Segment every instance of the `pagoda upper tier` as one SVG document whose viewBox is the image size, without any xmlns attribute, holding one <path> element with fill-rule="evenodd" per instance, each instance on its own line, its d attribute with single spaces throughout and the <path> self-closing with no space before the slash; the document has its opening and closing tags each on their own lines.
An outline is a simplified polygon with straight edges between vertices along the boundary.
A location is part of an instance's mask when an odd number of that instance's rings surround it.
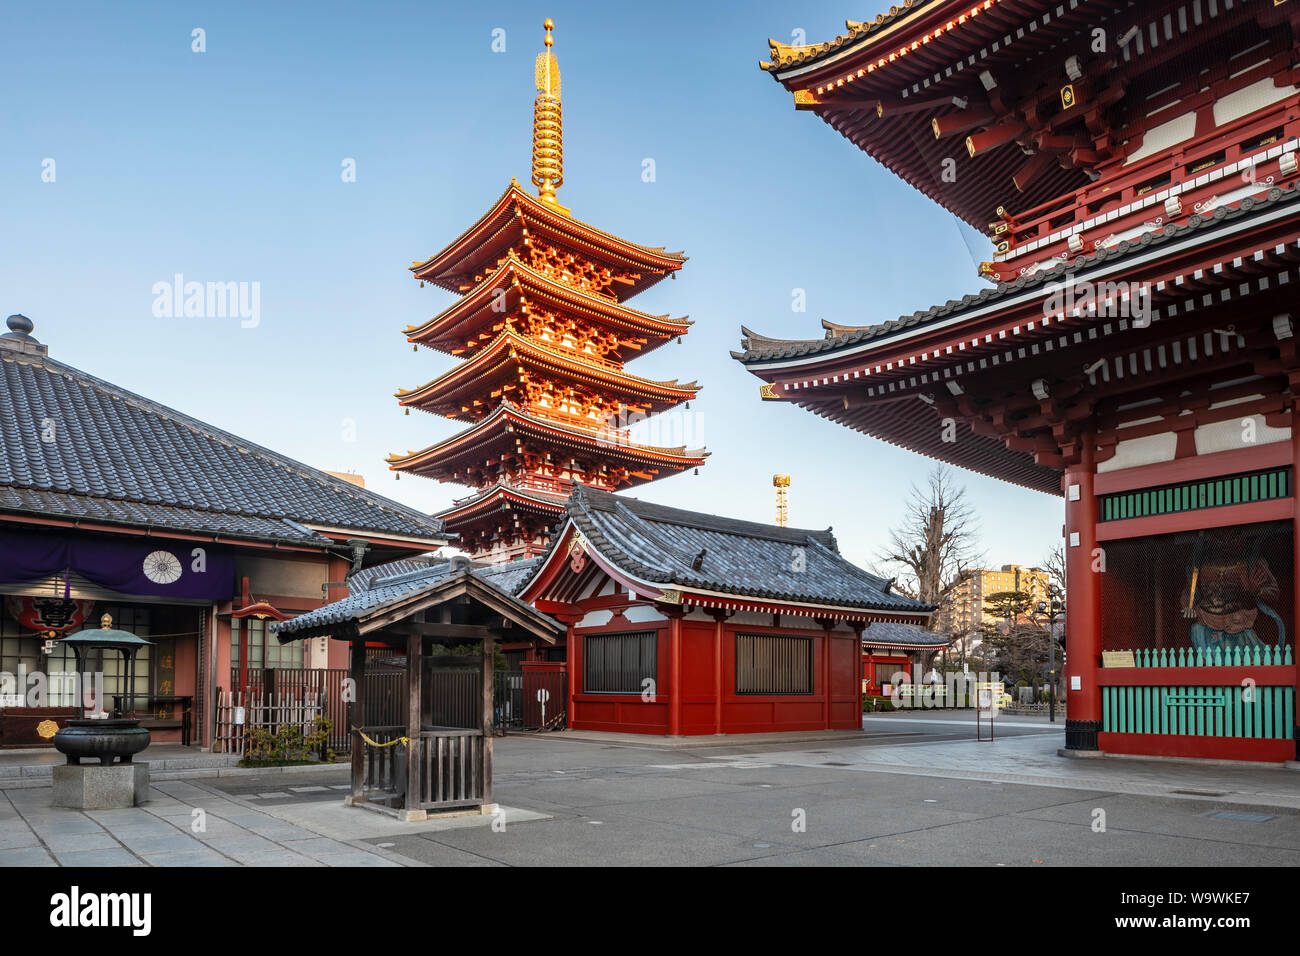
<svg viewBox="0 0 1300 956">
<path fill-rule="evenodd" d="M 759 64 L 792 94 L 795 109 L 814 114 L 895 174 L 974 227 L 989 232 L 995 251 L 979 272 L 1001 283 L 1136 237 L 1147 230 L 1233 202 L 1289 173 L 1276 165 L 1284 127 L 1295 110 L 1300 69 L 1300 3 L 1265 0 L 1175 0 L 1136 3 L 1113 0 L 906 0 L 872 22 L 847 21 L 848 33 L 826 43 L 797 47 L 770 40 L 771 60 Z"/>
<path fill-rule="evenodd" d="M 594 429 L 585 423 L 566 423 L 554 417 L 539 417 L 504 400 L 473 426 L 425 449 L 388 457 L 391 468 L 439 480 L 459 483 L 480 489 L 501 481 L 566 494 L 575 482 L 612 491 L 637 485 L 704 464 L 707 452 L 679 447 L 652 446 L 633 442 L 629 430 L 613 428 Z"/>
<path fill-rule="evenodd" d="M 624 301 L 680 269 L 686 258 L 682 253 L 635 244 L 577 220 L 557 199 L 563 176 L 559 66 L 552 52 L 549 19 L 544 51 L 536 60 L 532 181 L 539 193 L 531 196 L 515 179 L 481 219 L 442 251 L 410 268 L 416 278 L 460 295 L 459 300 L 421 325 L 406 327 L 407 340 L 464 360 L 418 388 L 396 392 L 400 404 L 469 424 L 465 430 L 423 449 L 389 457 L 389 469 L 476 488 L 438 516 L 463 547 L 482 559 L 501 560 L 531 556 L 547 548 L 551 527 L 563 517 L 567 496 L 580 485 L 612 492 L 701 466 L 709 453 L 679 445 L 658 446 L 632 441 L 632 430 L 641 420 L 693 399 L 701 387 L 696 382 L 657 381 L 628 374 L 624 363 L 687 333 L 690 320 L 649 314 L 627 307 Z"/>
<path fill-rule="evenodd" d="M 450 418 L 481 419 L 504 399 L 544 417 L 584 420 L 587 427 L 598 427 L 621 417 L 650 415 L 670 408 L 695 396 L 699 384 L 649 380 L 627 374 L 620 363 L 603 360 L 592 354 L 552 343 L 553 334 L 543 333 L 547 337 L 523 335 L 508 324 L 492 341 L 459 365 L 419 388 L 396 393 L 401 404 Z"/>
<path fill-rule="evenodd" d="M 469 356 L 497 338 L 509 324 L 520 333 L 554 346 L 572 349 L 608 361 L 623 362 L 639 354 L 644 354 L 689 331 L 690 319 L 650 315 L 628 307 L 604 295 L 583 290 L 524 264 L 511 249 L 500 265 L 454 304 L 420 326 L 407 326 L 408 341 L 457 356 Z"/>
<path fill-rule="evenodd" d="M 468 292 L 502 267 L 510 256 L 565 285 L 618 303 L 639 293 L 681 268 L 688 258 L 680 252 L 666 252 L 664 248 L 637 245 L 568 216 L 553 204 L 528 194 L 515 179 L 483 217 L 440 252 L 409 267 L 416 278 L 456 293 Z"/>
</svg>

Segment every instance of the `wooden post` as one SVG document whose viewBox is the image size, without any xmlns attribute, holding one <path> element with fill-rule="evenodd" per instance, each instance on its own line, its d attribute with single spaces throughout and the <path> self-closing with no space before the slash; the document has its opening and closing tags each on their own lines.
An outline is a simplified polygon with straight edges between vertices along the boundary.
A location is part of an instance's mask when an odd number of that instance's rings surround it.
<svg viewBox="0 0 1300 956">
<path fill-rule="evenodd" d="M 831 630 L 835 625 L 835 620 L 827 618 L 819 618 L 815 621 L 823 628 L 822 686 L 822 729 L 830 729 L 831 673 Z"/>
<path fill-rule="evenodd" d="M 566 634 L 565 655 L 567 711 L 566 716 L 566 723 L 569 728 L 575 728 L 575 696 L 577 692 L 577 679 L 576 640 L 574 628 L 574 622 L 570 619 L 561 619 L 566 625 Z"/>
<path fill-rule="evenodd" d="M 681 735 L 681 715 L 682 693 L 681 666 L 681 624 L 682 612 L 680 608 L 673 608 L 667 611 L 669 619 L 670 698 L 668 735 L 675 737 Z"/>
<path fill-rule="evenodd" d="M 494 673 L 493 642 L 490 636 L 484 635 L 482 639 L 482 664 L 481 711 L 483 743 L 483 766 L 482 775 L 484 792 L 483 799 L 484 804 L 490 804 L 492 800 L 493 715 L 494 705 Z"/>
<path fill-rule="evenodd" d="M 1066 748 L 1074 750 L 1097 750 L 1101 719 L 1101 693 L 1097 680 L 1101 649 L 1100 590 L 1100 568 L 1097 564 L 1097 529 L 1098 507 L 1094 488 L 1095 470 L 1095 437 L 1091 431 L 1085 431 L 1080 439 L 1081 459 L 1078 464 L 1067 466 L 1063 480 L 1066 502 L 1066 561 L 1068 601 L 1066 610 L 1067 668 L 1067 695 Z"/>
<path fill-rule="evenodd" d="M 407 750 L 405 811 L 408 815 L 420 809 L 420 787 L 422 779 L 421 754 L 421 729 L 423 659 L 422 648 L 424 637 L 410 634 L 407 638 L 407 694 L 408 698 L 406 735 L 409 739 Z"/>
<path fill-rule="evenodd" d="M 350 728 L 362 728 L 365 722 L 364 692 L 365 654 L 365 641 L 358 636 L 351 643 L 350 677 L 353 682 L 353 691 L 354 699 L 348 706 L 348 717 Z M 365 769 L 365 745 L 358 730 L 350 730 L 351 744 L 351 801 L 356 802 L 362 800 Z"/>
<path fill-rule="evenodd" d="M 724 642 L 724 622 L 731 616 L 731 612 L 720 609 L 714 609 L 710 613 L 715 622 L 714 673 L 715 715 L 715 734 L 720 735 L 724 733 L 723 726 L 723 700 L 725 684 L 723 672 L 724 660 L 723 646 Z"/>
</svg>

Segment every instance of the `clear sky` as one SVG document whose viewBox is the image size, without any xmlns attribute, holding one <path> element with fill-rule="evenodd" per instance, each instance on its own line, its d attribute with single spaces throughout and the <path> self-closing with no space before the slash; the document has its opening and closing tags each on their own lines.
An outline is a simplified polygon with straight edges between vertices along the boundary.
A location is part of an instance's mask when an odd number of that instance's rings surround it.
<svg viewBox="0 0 1300 956">
<path fill-rule="evenodd" d="M 630 364 L 635 375 L 702 382 L 687 431 L 713 452 L 706 467 L 632 492 L 660 503 L 762 521 L 773 520 L 773 472 L 791 474 L 791 524 L 834 529 L 847 556 L 866 564 L 879 552 L 910 483 L 923 481 L 932 462 L 791 407 L 759 401 L 757 380 L 730 358 L 742 325 L 779 337 L 819 337 L 821 317 L 847 325 L 881 322 L 984 287 L 975 270 L 987 244 L 810 115 L 794 112 L 789 95 L 757 67 L 770 37 L 820 42 L 844 31 L 844 17 L 870 18 L 888 3 L 807 2 L 486 3 L 7 4 L 0 27 L 0 167 L 4 211 L 0 242 L 0 314 L 26 313 L 53 357 L 319 468 L 362 473 L 370 488 L 427 511 L 439 510 L 468 489 L 410 477 L 395 483 L 385 455 L 423 447 L 464 427 L 418 412 L 405 417 L 391 393 L 435 378 L 454 360 L 407 344 L 401 331 L 450 305 L 451 294 L 413 281 L 406 267 L 443 247 L 486 211 L 513 177 L 529 179 L 533 62 L 551 16 L 563 81 L 566 181 L 559 198 L 579 218 L 636 242 L 684 250 L 691 258 L 681 273 L 630 302 L 644 311 L 693 317 L 687 338 Z M 1063 509 L 1058 499 L 959 471 L 977 511 L 989 564 L 1039 564 L 1059 538 Z M 192 281 L 258 283 L 259 319 L 160 317 L 155 287 L 179 274 Z M 807 312 L 792 311 L 796 288 L 806 290 Z M 493 52 L 495 30 L 504 30 L 505 52 Z M 194 29 L 201 29 L 206 52 L 194 52 Z M 355 183 L 342 177 L 347 160 L 355 162 Z"/>
</svg>

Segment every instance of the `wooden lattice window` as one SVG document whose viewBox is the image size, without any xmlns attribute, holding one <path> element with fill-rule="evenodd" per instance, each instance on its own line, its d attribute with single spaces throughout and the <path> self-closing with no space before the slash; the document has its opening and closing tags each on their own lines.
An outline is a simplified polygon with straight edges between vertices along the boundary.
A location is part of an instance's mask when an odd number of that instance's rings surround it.
<svg viewBox="0 0 1300 956">
<path fill-rule="evenodd" d="M 654 694 L 653 684 L 646 685 L 647 678 L 652 682 L 657 679 L 657 631 L 590 635 L 582 637 L 583 649 L 584 693 L 640 694 L 648 689 Z"/>
<path fill-rule="evenodd" d="M 737 634 L 736 639 L 736 694 L 795 695 L 812 694 L 814 690 L 813 665 L 813 643 L 811 638 L 777 635 Z"/>
</svg>

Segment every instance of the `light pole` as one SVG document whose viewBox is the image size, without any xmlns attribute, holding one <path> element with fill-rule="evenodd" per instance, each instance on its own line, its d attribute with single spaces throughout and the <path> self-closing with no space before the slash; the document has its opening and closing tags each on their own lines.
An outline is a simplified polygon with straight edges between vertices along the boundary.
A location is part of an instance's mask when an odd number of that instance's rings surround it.
<svg viewBox="0 0 1300 956">
<path fill-rule="evenodd" d="M 1038 602 L 1034 619 L 1038 621 L 1045 617 L 1048 622 L 1049 678 L 1049 722 L 1055 722 L 1055 697 L 1056 685 L 1054 648 L 1056 641 L 1054 631 L 1056 623 L 1065 619 L 1064 602 L 1058 599 L 1062 596 L 1057 586 L 1049 584 L 1048 593 L 1050 600 L 1050 610 L 1047 602 Z"/>
</svg>

